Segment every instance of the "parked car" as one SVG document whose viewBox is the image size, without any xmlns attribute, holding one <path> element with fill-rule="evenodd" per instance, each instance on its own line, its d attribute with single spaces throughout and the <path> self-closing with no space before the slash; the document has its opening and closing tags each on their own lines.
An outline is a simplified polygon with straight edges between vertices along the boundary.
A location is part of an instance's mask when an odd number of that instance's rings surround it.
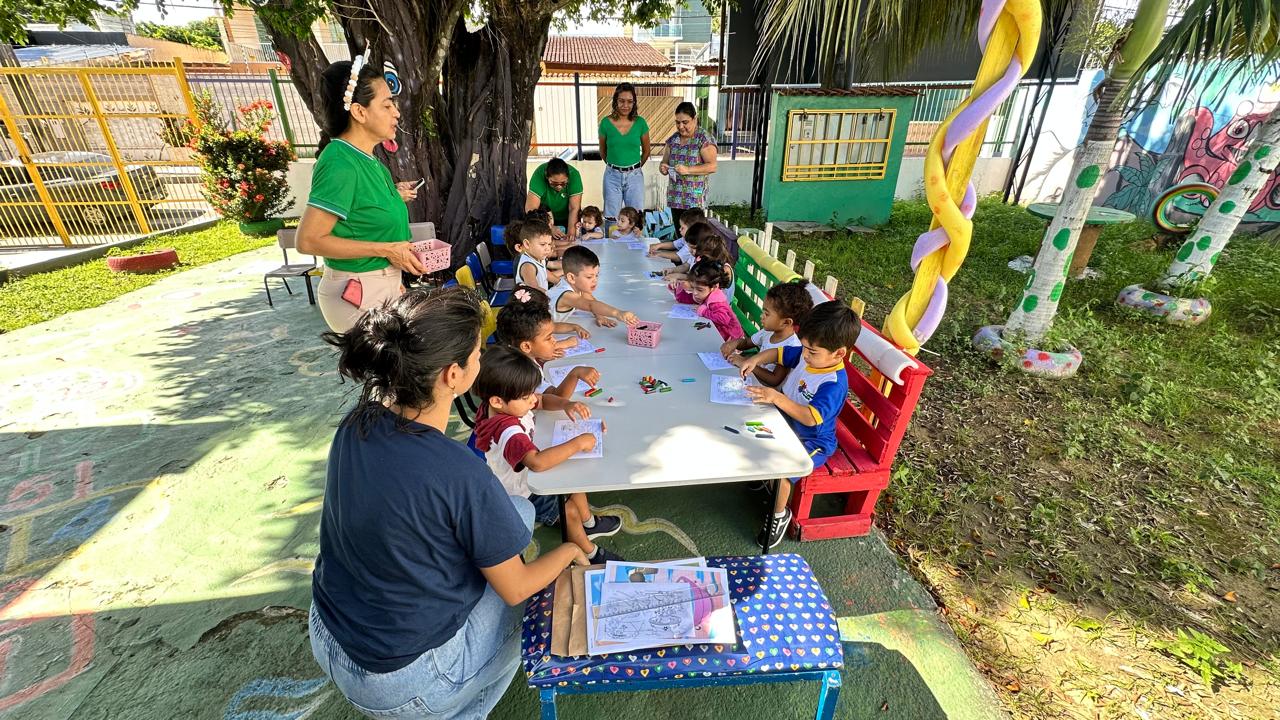
<svg viewBox="0 0 1280 720">
<path fill-rule="evenodd" d="M 600 161 L 602 159 L 598 145 L 583 145 L 581 155 L 579 155 L 577 146 L 569 147 L 557 154 L 557 157 L 566 161 Z"/>
<path fill-rule="evenodd" d="M 56 151 L 33 154 L 30 158 L 68 231 L 79 233 L 95 233 L 137 231 L 138 227 L 130 204 L 84 204 L 72 205 L 63 203 L 99 203 L 128 201 L 128 196 L 110 156 L 98 153 L 78 151 Z M 0 232 L 7 235 L 26 234 L 35 229 L 48 230 L 52 223 L 25 165 L 16 157 L 0 163 Z M 163 200 L 166 196 L 165 186 L 151 166 L 127 165 L 126 171 L 140 200 Z M 143 207 L 149 210 L 153 205 L 147 202 Z"/>
</svg>

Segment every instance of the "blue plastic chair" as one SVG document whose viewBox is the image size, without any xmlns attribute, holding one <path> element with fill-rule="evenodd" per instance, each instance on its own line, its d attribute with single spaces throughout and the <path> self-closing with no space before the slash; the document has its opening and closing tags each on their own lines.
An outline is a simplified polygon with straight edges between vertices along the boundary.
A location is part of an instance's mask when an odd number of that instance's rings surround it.
<svg viewBox="0 0 1280 720">
<path fill-rule="evenodd" d="M 505 225 L 495 225 L 490 228 L 489 244 L 491 257 L 496 255 L 496 249 L 505 247 L 504 240 Z M 503 277 L 514 277 L 514 259 L 510 260 L 495 260 L 491 262 L 490 269 L 495 275 Z"/>
<path fill-rule="evenodd" d="M 646 233 L 648 236 L 662 240 L 668 240 L 673 238 L 675 233 L 675 227 L 671 220 L 670 209 L 665 208 L 660 211 L 647 211 L 645 215 Z"/>
<path fill-rule="evenodd" d="M 511 291 L 498 291 L 492 286 L 489 278 L 477 253 L 473 252 L 468 255 L 465 260 L 466 265 L 476 279 L 479 287 L 487 295 L 490 305 L 495 308 L 504 306 L 510 297 Z"/>
</svg>

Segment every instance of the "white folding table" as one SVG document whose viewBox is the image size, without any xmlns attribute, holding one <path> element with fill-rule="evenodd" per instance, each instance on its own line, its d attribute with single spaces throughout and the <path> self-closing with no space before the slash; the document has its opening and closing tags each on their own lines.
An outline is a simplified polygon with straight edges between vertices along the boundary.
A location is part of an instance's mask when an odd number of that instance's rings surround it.
<svg viewBox="0 0 1280 720">
<path fill-rule="evenodd" d="M 568 494 L 802 477 L 812 472 L 812 460 L 780 412 L 772 405 L 737 406 L 710 402 L 712 374 L 733 375 L 737 370 L 708 371 L 696 353 L 717 352 L 723 341 L 714 327 L 697 330 L 693 320 L 666 317 L 674 301 L 664 282 L 649 277 L 649 272 L 671 266 L 668 260 L 646 258 L 644 251 L 631 250 L 623 243 L 587 245 L 601 257 L 600 283 L 595 297 L 618 308 L 633 311 L 642 320 L 664 323 L 657 348 L 643 348 L 626 345 L 627 327 L 620 322 L 616 328 L 598 328 L 589 314 L 578 311 L 571 319 L 592 332 L 591 343 L 604 351 L 565 358 L 548 363 L 548 367 L 588 365 L 599 370 L 601 394 L 591 398 L 575 392 L 574 399 L 586 403 L 606 427 L 602 458 L 569 460 L 546 472 L 529 473 L 529 486 L 536 494 L 564 496 Z M 534 440 L 539 447 L 550 447 L 555 421 L 567 419 L 563 412 L 539 412 Z M 639 383 L 645 375 L 665 381 L 673 390 L 645 395 Z M 743 430 L 746 421 L 761 421 L 772 431 L 773 439 L 759 438 Z"/>
</svg>

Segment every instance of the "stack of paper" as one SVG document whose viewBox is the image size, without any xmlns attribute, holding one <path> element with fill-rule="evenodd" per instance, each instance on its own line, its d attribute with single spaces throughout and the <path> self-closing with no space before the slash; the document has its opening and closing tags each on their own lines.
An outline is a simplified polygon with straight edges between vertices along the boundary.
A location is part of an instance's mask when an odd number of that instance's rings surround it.
<svg viewBox="0 0 1280 720">
<path fill-rule="evenodd" d="M 689 560 L 661 563 L 609 562 L 603 567 L 567 569 L 557 582 L 553 612 L 552 653 L 561 656 L 596 655 L 650 648 L 698 643 L 737 644 L 737 634 L 726 571 L 721 568 L 707 568 L 701 557 Z"/>
</svg>

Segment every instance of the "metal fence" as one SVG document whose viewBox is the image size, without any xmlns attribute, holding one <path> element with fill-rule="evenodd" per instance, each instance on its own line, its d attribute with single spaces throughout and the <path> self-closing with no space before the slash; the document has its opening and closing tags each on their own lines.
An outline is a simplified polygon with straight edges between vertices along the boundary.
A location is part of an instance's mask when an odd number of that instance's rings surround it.
<svg viewBox="0 0 1280 720">
<path fill-rule="evenodd" d="M 211 213 L 198 188 L 198 170 L 188 149 L 182 147 L 181 128 L 195 114 L 181 62 L 173 64 L 119 67 L 0 67 L 0 116 L 5 134 L 0 146 L 0 247 L 94 245 L 181 226 Z"/>
<path fill-rule="evenodd" d="M 232 128 L 237 126 L 239 118 L 236 108 L 261 100 L 272 100 L 279 120 L 271 125 L 268 134 L 273 140 L 286 140 L 293 145 L 299 157 L 314 157 L 320 136 L 320 130 L 300 93 L 287 75 L 281 76 L 275 69 L 263 74 L 187 73 L 192 93 L 208 93 L 220 108 L 224 119 Z"/>
</svg>

